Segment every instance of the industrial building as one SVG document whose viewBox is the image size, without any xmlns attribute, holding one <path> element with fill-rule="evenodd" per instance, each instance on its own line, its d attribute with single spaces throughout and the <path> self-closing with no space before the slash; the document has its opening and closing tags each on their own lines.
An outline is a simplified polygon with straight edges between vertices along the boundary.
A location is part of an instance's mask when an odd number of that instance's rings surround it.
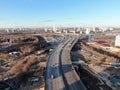
<svg viewBox="0 0 120 90">
<path fill-rule="evenodd" d="M 118 34 L 115 39 L 115 46 L 120 47 L 120 35 Z"/>
</svg>

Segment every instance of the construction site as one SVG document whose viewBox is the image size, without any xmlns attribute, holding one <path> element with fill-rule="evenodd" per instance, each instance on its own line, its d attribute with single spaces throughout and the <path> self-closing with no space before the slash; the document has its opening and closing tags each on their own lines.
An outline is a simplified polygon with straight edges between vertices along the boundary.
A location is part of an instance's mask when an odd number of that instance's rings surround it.
<svg viewBox="0 0 120 90">
<path fill-rule="evenodd" d="M 54 48 L 54 41 L 52 40 L 55 35 L 51 33 L 47 34 L 48 33 L 44 33 L 40 32 L 42 33 L 42 37 L 41 34 L 27 33 L 9 34 L 1 34 L 0 37 L 0 75 L 0 90 L 38 90 L 43 89 L 45 84 L 44 81 L 44 75 L 47 59 L 52 48 Z M 46 38 L 49 40 L 51 41 L 47 41 Z"/>
<path fill-rule="evenodd" d="M 31 33 L 27 33 L 7 34 L 1 34 L 0 37 L 0 90 L 39 90 L 44 89 L 45 85 L 45 80 L 46 64 L 50 55 L 55 47 L 56 46 L 60 43 L 63 42 L 64 44 L 64 40 L 66 40 L 72 36 L 66 35 L 57 35 L 54 33 L 50 33 L 36 32 L 39 34 Z M 96 35 L 81 35 L 79 38 L 77 42 L 72 49 L 70 53 L 71 59 L 74 67 L 78 75 L 85 86 L 88 90 L 119 90 L 120 86 L 120 72 L 119 74 L 120 68 L 120 48 L 117 46 L 115 41 L 116 37 L 112 35 L 108 35 L 100 34 L 99 35 L 95 34 Z"/>
<path fill-rule="evenodd" d="M 73 55 L 72 60 L 74 62 L 78 61 L 77 62 L 77 64 L 76 64 L 76 62 L 74 66 L 76 67 L 76 65 L 78 66 L 76 69 L 76 70 L 83 82 L 86 86 L 88 90 L 119 90 L 120 86 L 120 72 L 119 74 L 120 68 L 120 48 L 115 46 L 115 36 L 109 35 L 105 35 L 100 34 L 102 35 L 91 36 L 93 37 L 89 40 L 88 41 L 89 36 L 79 40 L 79 42 L 75 45 L 73 50 L 71 54 Z"/>
</svg>

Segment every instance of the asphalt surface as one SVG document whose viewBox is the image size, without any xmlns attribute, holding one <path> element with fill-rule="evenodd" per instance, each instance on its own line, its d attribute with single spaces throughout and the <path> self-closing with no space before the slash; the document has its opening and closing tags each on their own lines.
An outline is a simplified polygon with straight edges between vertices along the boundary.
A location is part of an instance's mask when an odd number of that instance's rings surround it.
<svg viewBox="0 0 120 90">
<path fill-rule="evenodd" d="M 81 81 L 74 68 L 71 61 L 70 56 L 70 51 L 73 45 L 75 44 L 76 40 L 75 39 L 71 39 L 73 40 L 69 40 L 71 41 L 64 47 L 61 55 L 62 59 L 61 62 L 62 60 L 62 66 L 63 72 L 65 76 L 66 82 L 67 80 L 68 88 L 70 90 L 86 90 L 86 89 Z"/>
<path fill-rule="evenodd" d="M 59 44 L 54 50 L 51 54 L 49 58 L 47 63 L 46 76 L 46 85 L 45 89 L 48 90 L 74 90 L 72 89 L 77 90 L 86 90 L 84 86 L 78 76 L 72 65 L 70 57 L 70 52 L 71 48 L 76 41 L 74 40 L 76 39 L 69 39 L 64 42 Z"/>
</svg>

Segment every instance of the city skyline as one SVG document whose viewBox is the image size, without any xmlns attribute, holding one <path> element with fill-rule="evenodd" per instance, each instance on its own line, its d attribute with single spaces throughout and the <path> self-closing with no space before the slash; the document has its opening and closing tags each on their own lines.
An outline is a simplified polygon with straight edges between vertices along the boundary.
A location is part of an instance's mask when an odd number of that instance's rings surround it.
<svg viewBox="0 0 120 90">
<path fill-rule="evenodd" d="M 19 0 L 21 1 L 15 0 L 1 0 L 0 5 L 0 12 L 1 10 L 0 19 L 0 27 L 40 27 L 53 26 L 57 26 L 61 25 L 62 26 L 120 26 L 120 13 L 119 11 L 120 7 L 119 5 L 120 1 L 118 0 Z"/>
</svg>

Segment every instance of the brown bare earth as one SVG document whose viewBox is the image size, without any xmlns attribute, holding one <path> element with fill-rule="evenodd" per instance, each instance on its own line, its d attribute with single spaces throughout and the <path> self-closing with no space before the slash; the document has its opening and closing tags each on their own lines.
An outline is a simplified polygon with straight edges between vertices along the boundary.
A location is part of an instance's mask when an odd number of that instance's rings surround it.
<svg viewBox="0 0 120 90">
<path fill-rule="evenodd" d="M 35 64 L 36 62 L 37 64 L 37 58 L 36 60 L 35 56 L 31 55 L 30 57 L 23 60 L 18 61 L 14 67 L 12 68 L 10 69 L 12 70 L 10 70 L 3 75 L 0 75 L 0 80 L 6 77 L 12 78 L 15 77 L 20 74 L 27 72 L 27 71 L 31 65 Z"/>
<path fill-rule="evenodd" d="M 41 43 L 38 42 L 38 38 L 34 37 L 34 34 L 32 33 L 19 33 L 15 34 L 0 34 L 0 46 L 5 49 L 2 51 L 1 49 L 0 54 L 0 72 L 0 81 L 3 82 L 7 82 L 3 80 L 7 79 L 11 81 L 10 85 L 12 83 L 16 83 L 20 84 L 20 87 L 18 87 L 22 89 L 29 86 L 29 82 L 31 84 L 31 88 L 35 89 L 36 85 L 38 84 L 33 81 L 32 80 L 36 79 L 34 78 L 39 78 L 39 86 L 38 90 L 43 84 L 42 81 L 45 65 L 46 60 L 47 56 L 44 57 L 45 54 L 44 53 L 42 57 L 39 56 L 42 54 L 37 54 L 36 55 L 37 51 L 41 52 L 42 46 Z M 38 33 L 36 34 L 41 34 L 43 36 L 54 36 L 54 34 L 47 33 L 41 32 L 43 33 Z M 21 79 L 25 77 L 23 76 L 28 76 L 26 82 L 23 82 L 25 81 Z M 10 54 L 12 52 L 16 52 L 20 53 L 18 55 Z M 12 43 L 11 45 L 8 41 L 8 39 L 12 39 Z M 23 42 L 27 40 L 28 39 L 32 39 L 35 41 L 30 41 L 28 40 L 27 42 Z M 46 44 L 47 43 L 42 43 L 42 44 Z M 36 58 L 39 57 L 40 57 L 40 59 Z M 39 62 L 43 62 L 42 64 Z M 35 83 L 35 87 L 34 86 Z M 20 83 L 19 82 L 20 80 Z"/>
<path fill-rule="evenodd" d="M 109 35 L 106 36 L 104 35 L 100 36 L 96 36 L 95 39 L 95 40 L 101 43 L 105 43 L 105 44 L 110 46 L 114 46 L 115 40 L 115 36 Z"/>
</svg>

